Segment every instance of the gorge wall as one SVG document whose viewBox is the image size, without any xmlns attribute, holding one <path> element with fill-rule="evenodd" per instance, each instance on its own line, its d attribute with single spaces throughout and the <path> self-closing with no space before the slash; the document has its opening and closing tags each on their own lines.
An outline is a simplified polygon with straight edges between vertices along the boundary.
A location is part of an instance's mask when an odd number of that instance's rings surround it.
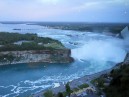
<svg viewBox="0 0 129 97">
<path fill-rule="evenodd" d="M 73 62 L 73 58 L 71 56 L 71 50 L 67 49 L 59 49 L 57 50 L 37 50 L 21 51 L 12 51 L 0 52 L 0 65 L 14 64 L 23 63 L 37 63 L 41 62 L 46 63 L 68 63 Z"/>
</svg>

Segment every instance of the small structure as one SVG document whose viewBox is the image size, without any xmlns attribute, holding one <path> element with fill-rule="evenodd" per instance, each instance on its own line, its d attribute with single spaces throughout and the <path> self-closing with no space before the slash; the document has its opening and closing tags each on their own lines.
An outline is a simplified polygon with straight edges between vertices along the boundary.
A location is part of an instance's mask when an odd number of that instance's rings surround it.
<svg viewBox="0 0 129 97">
<path fill-rule="evenodd" d="M 129 39 L 129 27 L 127 25 L 121 32 L 121 36 L 125 39 Z"/>
<path fill-rule="evenodd" d="M 3 45 L 0 45 L 0 47 L 3 47 Z"/>
<path fill-rule="evenodd" d="M 29 43 L 33 41 L 21 40 L 23 41 L 18 41 L 13 43 L 16 45 L 22 45 L 22 43 Z"/>
<path fill-rule="evenodd" d="M 39 45 L 43 45 L 43 43 L 41 42 L 39 43 L 37 44 Z"/>
<path fill-rule="evenodd" d="M 120 35 L 121 33 L 121 37 L 125 40 L 124 41 L 126 48 L 127 52 L 129 52 L 129 27 L 127 26 L 121 31 Z"/>
</svg>

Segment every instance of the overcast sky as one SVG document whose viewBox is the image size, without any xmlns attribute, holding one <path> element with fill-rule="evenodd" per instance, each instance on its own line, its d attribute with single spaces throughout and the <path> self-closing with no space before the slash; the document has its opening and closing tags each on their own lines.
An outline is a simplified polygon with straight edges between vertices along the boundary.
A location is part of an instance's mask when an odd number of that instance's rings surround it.
<svg viewBox="0 0 129 97">
<path fill-rule="evenodd" d="M 129 0 L 0 0 L 0 21 L 51 21 L 76 22 L 129 22 Z"/>
</svg>

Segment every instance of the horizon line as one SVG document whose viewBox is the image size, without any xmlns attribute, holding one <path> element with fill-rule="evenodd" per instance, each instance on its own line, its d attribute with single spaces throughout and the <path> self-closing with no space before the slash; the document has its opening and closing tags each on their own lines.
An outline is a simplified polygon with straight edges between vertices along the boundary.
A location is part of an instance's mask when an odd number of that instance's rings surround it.
<svg viewBox="0 0 129 97">
<path fill-rule="evenodd" d="M 25 22 L 29 22 L 27 23 L 32 22 L 45 23 L 85 23 L 89 24 L 96 23 L 103 23 L 107 24 L 105 23 L 110 24 L 129 24 L 129 22 L 90 22 L 76 21 L 8 21 L 4 20 L 6 21 L 0 21 L 0 23 L 5 23 L 9 22 L 12 23 L 10 22 L 15 23 L 15 22 L 19 23 L 22 22 L 20 23 Z"/>
</svg>

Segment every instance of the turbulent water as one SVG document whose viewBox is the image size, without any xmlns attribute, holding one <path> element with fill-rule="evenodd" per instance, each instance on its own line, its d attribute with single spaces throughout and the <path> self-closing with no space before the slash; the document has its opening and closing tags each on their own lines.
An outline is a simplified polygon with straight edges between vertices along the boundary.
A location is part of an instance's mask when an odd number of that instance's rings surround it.
<svg viewBox="0 0 129 97">
<path fill-rule="evenodd" d="M 18 65 L 0 66 L 0 95 L 4 97 L 10 97 L 18 95 L 20 95 L 20 97 L 24 97 L 33 93 L 46 89 L 50 87 L 54 87 L 59 86 L 60 83 L 65 83 L 74 79 L 87 75 L 102 71 L 108 69 L 112 67 L 117 63 L 123 61 L 126 54 L 126 49 L 124 43 L 125 42 L 121 39 L 110 36 L 107 36 L 101 33 L 83 32 L 66 30 L 54 29 L 36 25 L 18 24 L 0 24 L 0 31 L 24 33 L 36 33 L 40 36 L 45 37 L 50 37 L 54 39 L 56 39 L 60 41 L 68 48 L 72 49 L 72 55 L 71 55 L 75 60 L 75 62 L 70 64 L 42 64 L 44 63 L 38 64 L 22 64 Z M 22 29 L 20 30 L 15 30 L 17 29 Z"/>
</svg>

